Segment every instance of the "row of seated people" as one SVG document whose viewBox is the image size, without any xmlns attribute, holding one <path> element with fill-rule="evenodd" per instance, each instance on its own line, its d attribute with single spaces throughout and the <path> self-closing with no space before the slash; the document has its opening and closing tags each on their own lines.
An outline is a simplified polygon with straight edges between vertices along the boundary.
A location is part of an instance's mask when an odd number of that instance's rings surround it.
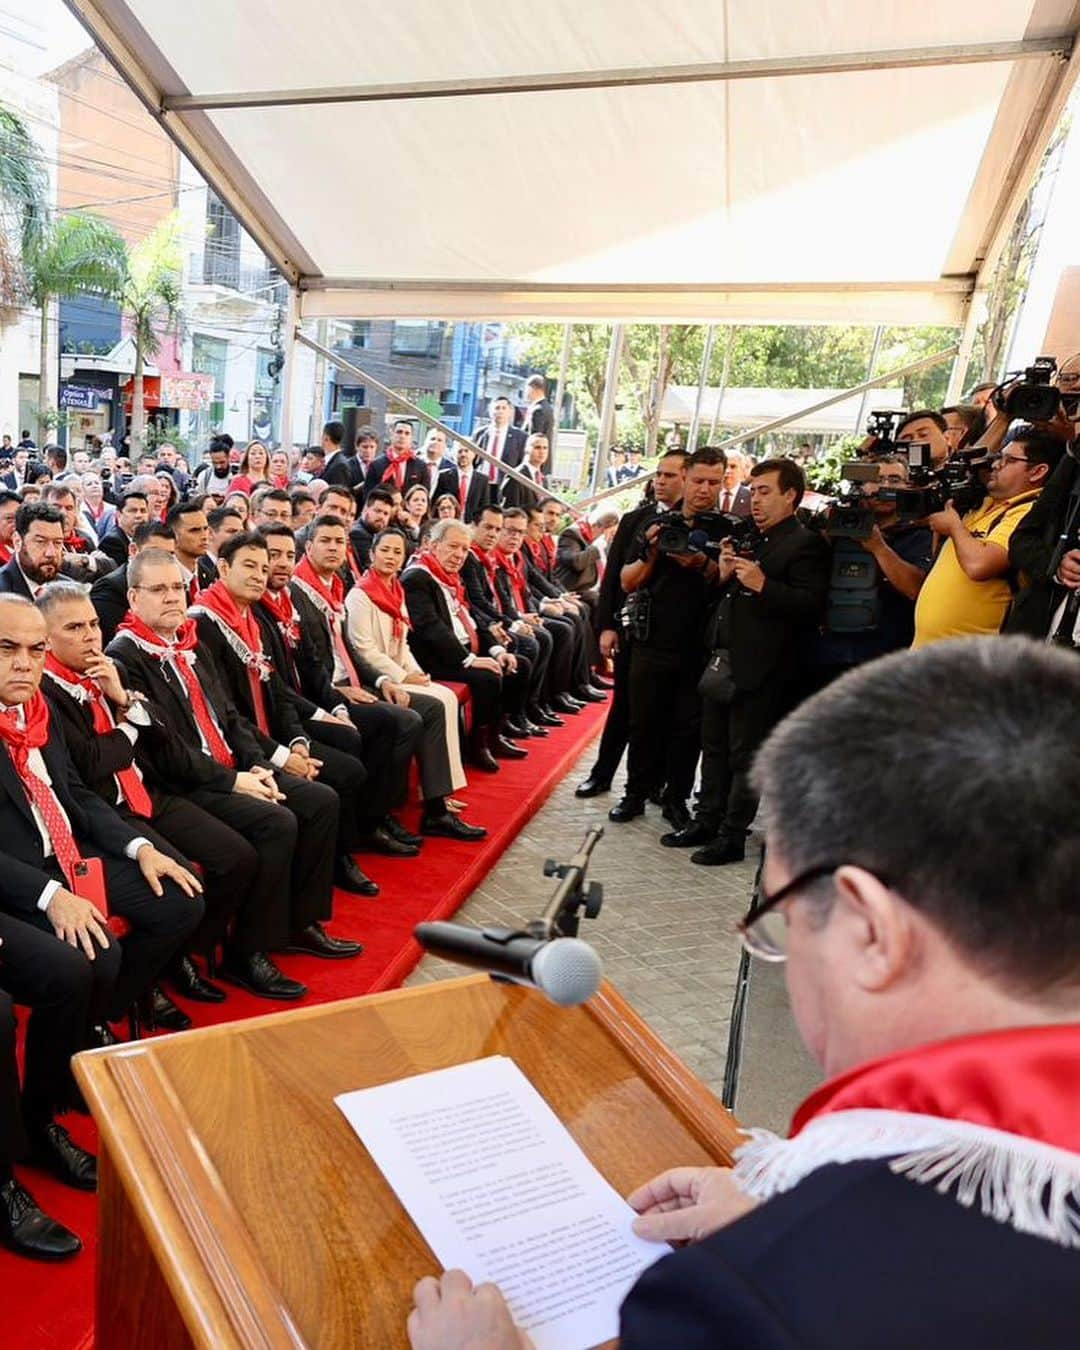
<svg viewBox="0 0 1080 1350">
<path fill-rule="evenodd" d="M 12 559 L 0 572 L 0 852 L 6 875 L 0 896 L 0 1240 L 28 1255 L 55 1259 L 78 1251 L 78 1239 L 40 1210 L 10 1168 L 23 1153 L 70 1184 L 93 1190 L 97 1161 L 74 1143 L 56 1117 L 79 1101 L 69 1068 L 72 1053 L 115 1040 L 113 1025 L 133 1010 L 153 1028 L 182 1031 L 191 1021 L 162 988 L 196 1001 L 221 1002 L 227 995 L 213 975 L 267 999 L 295 1001 L 308 991 L 278 968 L 275 953 L 296 952 L 336 961 L 360 956 L 361 944 L 330 935 L 334 886 L 369 897 L 379 892 L 354 859 L 365 849 L 416 858 L 427 835 L 475 842 L 487 832 L 461 819 L 453 794 L 465 786 L 465 763 L 496 773 L 500 759 L 527 755 L 516 739 L 548 734 L 528 713 L 562 725 L 542 701 L 550 685 L 534 672 L 553 659 L 555 614 L 500 642 L 502 624 L 470 613 L 460 571 L 470 553 L 471 531 L 457 521 L 442 521 L 401 580 L 405 541 L 393 530 L 374 539 L 371 567 L 349 588 L 342 574 L 348 540 L 345 521 L 326 513 L 312 522 L 299 564 L 292 528 L 274 523 L 227 539 L 213 564 L 217 578 L 194 593 L 174 526 L 149 523 L 138 530 L 124 574 L 128 609 L 106 647 L 91 591 L 58 575 L 65 526 L 54 506 L 20 507 Z M 416 758 L 423 803 L 419 835 L 406 829 L 394 813 L 407 799 L 410 763 Z M 30 1008 L 22 1093 L 14 1059 L 11 1000 Z M 471 730 L 461 743 L 457 697 L 439 679 L 461 681 L 471 692 Z M 563 625 L 574 663 L 587 626 L 573 618 Z M 565 712 L 582 706 L 566 695 Z"/>
</svg>

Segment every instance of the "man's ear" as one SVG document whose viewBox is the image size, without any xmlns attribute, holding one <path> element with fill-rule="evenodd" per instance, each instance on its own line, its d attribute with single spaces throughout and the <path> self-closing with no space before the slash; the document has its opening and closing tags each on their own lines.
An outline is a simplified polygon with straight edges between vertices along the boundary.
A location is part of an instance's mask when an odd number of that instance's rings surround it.
<svg viewBox="0 0 1080 1350">
<path fill-rule="evenodd" d="M 912 910 L 900 897 L 869 871 L 855 866 L 844 866 L 836 872 L 834 911 L 830 921 L 837 924 L 847 943 L 852 962 L 852 976 L 865 992 L 881 993 L 904 977 L 914 958 L 918 939 Z"/>
</svg>

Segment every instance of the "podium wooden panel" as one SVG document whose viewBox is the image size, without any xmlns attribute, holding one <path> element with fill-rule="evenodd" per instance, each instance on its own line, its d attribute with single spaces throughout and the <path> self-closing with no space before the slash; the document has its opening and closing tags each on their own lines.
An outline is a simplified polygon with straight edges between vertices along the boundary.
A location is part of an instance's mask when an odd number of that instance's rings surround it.
<svg viewBox="0 0 1080 1350">
<path fill-rule="evenodd" d="M 332 1099 L 339 1093 L 502 1053 L 518 1063 L 607 1179 L 623 1194 L 668 1165 L 727 1162 L 738 1137 L 734 1119 L 608 985 L 584 1008 L 559 1009 L 533 991 L 497 984 L 482 975 L 274 1015 L 79 1055 L 74 1067 L 101 1134 L 96 1350 L 254 1349 L 392 1347 L 406 1344 L 404 1325 L 415 1280 L 437 1270 L 437 1262 Z"/>
</svg>

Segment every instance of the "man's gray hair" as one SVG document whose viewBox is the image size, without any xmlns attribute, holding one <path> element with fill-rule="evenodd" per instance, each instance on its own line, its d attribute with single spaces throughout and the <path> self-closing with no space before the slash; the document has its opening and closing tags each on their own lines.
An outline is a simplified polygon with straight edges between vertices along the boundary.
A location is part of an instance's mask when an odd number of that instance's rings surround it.
<svg viewBox="0 0 1080 1350">
<path fill-rule="evenodd" d="M 142 584 L 143 577 L 149 568 L 166 564 L 173 566 L 176 570 L 180 571 L 180 564 L 175 555 L 163 549 L 157 548 L 145 548 L 128 562 L 128 589 L 135 589 Z"/>
<path fill-rule="evenodd" d="M 820 865 L 854 864 L 872 872 L 936 925 L 964 958 L 990 979 L 1029 994 L 1080 982 L 1080 756 L 1077 752 L 1077 711 L 1080 707 L 1080 659 L 1023 638 L 996 636 L 947 641 L 877 659 L 849 673 L 807 701 L 778 726 L 757 756 L 753 774 L 762 802 L 769 847 L 792 875 Z M 812 889 L 819 902 L 832 900 L 831 879 Z"/>
<path fill-rule="evenodd" d="M 471 540 L 473 534 L 472 527 L 459 519 L 451 518 L 444 518 L 437 521 L 432 525 L 429 536 L 430 543 L 434 545 L 441 541 L 449 533 L 456 530 L 462 532 Z"/>
<path fill-rule="evenodd" d="M 40 591 L 35 600 L 36 606 L 47 619 L 56 608 L 68 603 L 89 598 L 89 586 L 80 584 L 71 579 L 61 578 L 49 583 Z"/>
</svg>

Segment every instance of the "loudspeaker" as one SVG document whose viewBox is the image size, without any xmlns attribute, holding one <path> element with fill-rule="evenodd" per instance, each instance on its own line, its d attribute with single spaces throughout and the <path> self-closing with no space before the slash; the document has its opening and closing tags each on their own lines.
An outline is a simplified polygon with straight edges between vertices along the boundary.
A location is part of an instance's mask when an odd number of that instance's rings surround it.
<svg viewBox="0 0 1080 1350">
<path fill-rule="evenodd" d="M 356 438 L 360 431 L 372 427 L 374 423 L 373 409 L 367 407 L 359 406 L 345 407 L 341 415 L 345 430 L 344 446 L 351 450 L 355 446 Z"/>
</svg>

